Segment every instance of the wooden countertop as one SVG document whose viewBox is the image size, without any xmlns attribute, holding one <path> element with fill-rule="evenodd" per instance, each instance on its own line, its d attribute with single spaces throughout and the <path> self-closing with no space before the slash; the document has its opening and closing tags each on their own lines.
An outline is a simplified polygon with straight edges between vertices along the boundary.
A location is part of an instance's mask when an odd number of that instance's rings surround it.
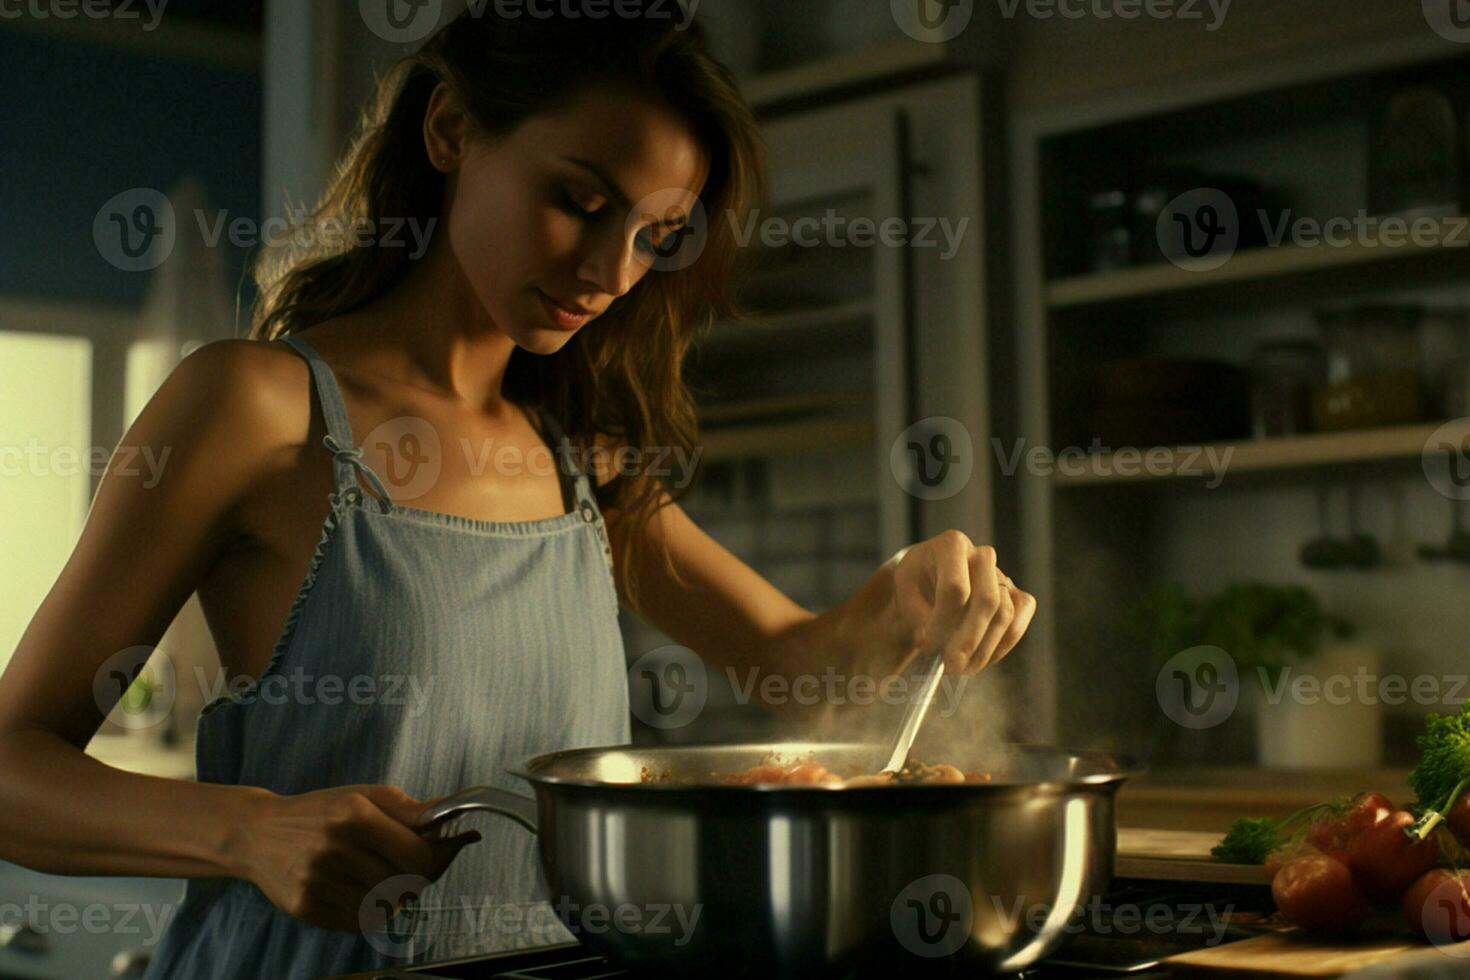
<svg viewBox="0 0 1470 980">
<path fill-rule="evenodd" d="M 1351 770 L 1288 771 L 1243 767 L 1156 769 L 1125 783 L 1118 795 L 1118 826 L 1224 833 L 1238 816 L 1284 817 L 1304 807 L 1340 795 L 1351 795 L 1370 788 L 1382 792 L 1400 807 L 1414 800 L 1407 782 L 1408 768 L 1386 768 Z"/>
<path fill-rule="evenodd" d="M 1156 880 L 1208 882 L 1268 885 L 1263 866 L 1227 864 L 1212 858 L 1209 851 L 1219 842 L 1221 834 L 1212 832 L 1165 830 L 1146 828 L 1120 827 L 1118 831 L 1115 876 Z"/>
</svg>

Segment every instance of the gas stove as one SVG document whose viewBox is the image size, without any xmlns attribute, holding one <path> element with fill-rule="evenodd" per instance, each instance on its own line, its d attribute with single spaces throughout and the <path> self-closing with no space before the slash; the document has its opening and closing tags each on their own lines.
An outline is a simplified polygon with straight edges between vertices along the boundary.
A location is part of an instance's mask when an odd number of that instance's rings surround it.
<svg viewBox="0 0 1470 980">
<path fill-rule="evenodd" d="M 1108 893 L 1082 910 L 1066 943 L 1048 959 L 1027 971 L 1011 975 L 1014 980 L 1096 980 L 1125 977 L 1137 980 L 1162 980 L 1173 976 L 1164 960 L 1179 953 L 1248 938 L 1270 930 L 1262 921 L 1272 908 L 1269 890 L 1261 886 L 1201 884 L 1118 879 Z M 434 963 L 355 975 L 356 980 L 621 980 L 645 980 L 642 976 L 620 969 L 579 943 L 571 943 L 538 949 Z M 961 975 L 939 961 L 924 976 L 956 978 Z M 868 980 L 859 972 L 847 980 Z"/>
</svg>

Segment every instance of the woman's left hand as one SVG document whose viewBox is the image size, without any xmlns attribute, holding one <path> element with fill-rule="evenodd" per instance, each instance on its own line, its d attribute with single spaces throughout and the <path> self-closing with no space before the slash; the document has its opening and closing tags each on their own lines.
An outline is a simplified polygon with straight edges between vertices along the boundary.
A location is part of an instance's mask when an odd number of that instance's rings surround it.
<svg viewBox="0 0 1470 980">
<path fill-rule="evenodd" d="M 973 674 L 1009 655 L 1026 631 L 1037 609 L 1036 597 L 1019 589 L 997 566 L 997 553 L 989 545 L 975 545 L 966 534 L 952 529 L 898 553 L 895 572 L 891 613 L 906 647 L 905 658 L 918 652 L 944 650 L 946 673 L 957 675 Z"/>
</svg>

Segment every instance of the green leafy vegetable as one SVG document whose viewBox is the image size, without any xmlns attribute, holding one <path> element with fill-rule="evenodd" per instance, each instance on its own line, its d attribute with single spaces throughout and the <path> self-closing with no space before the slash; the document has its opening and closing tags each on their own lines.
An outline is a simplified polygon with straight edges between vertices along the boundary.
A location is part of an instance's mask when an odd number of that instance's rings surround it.
<svg viewBox="0 0 1470 980">
<path fill-rule="evenodd" d="M 1415 740 L 1422 756 L 1410 775 L 1409 783 L 1418 800 L 1414 811 L 1422 814 L 1420 820 L 1407 832 L 1422 839 L 1428 836 L 1443 820 L 1460 795 L 1470 784 L 1470 702 L 1466 702 L 1457 714 L 1449 715 L 1430 714 L 1426 719 L 1424 732 Z"/>
<path fill-rule="evenodd" d="M 1211 851 L 1211 855 L 1220 861 L 1237 864 L 1263 864 L 1266 858 L 1279 842 L 1277 822 L 1270 818 L 1237 818 L 1225 836 Z"/>
<path fill-rule="evenodd" d="M 1238 818 L 1224 837 L 1211 851 L 1212 856 L 1224 862 L 1240 864 L 1263 864 L 1272 851 L 1282 844 L 1302 838 L 1315 820 L 1338 814 L 1348 805 L 1344 798 L 1335 799 L 1309 806 L 1279 821 L 1267 817 L 1255 818 Z"/>
</svg>

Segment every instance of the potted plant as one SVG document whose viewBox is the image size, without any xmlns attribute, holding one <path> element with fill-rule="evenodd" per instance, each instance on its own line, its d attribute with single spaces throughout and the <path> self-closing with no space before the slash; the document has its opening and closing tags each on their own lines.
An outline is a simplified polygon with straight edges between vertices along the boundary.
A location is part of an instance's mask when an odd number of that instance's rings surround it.
<svg viewBox="0 0 1470 980">
<path fill-rule="evenodd" d="M 1359 675 L 1376 676 L 1377 656 L 1373 649 L 1345 644 L 1356 632 L 1347 620 L 1326 610 L 1317 595 L 1304 587 L 1240 581 L 1213 595 L 1193 599 L 1177 586 L 1164 586 L 1150 593 L 1136 622 L 1146 633 L 1155 656 L 1161 663 L 1182 650 L 1202 645 L 1224 649 L 1233 659 L 1241 681 L 1243 698 L 1255 703 L 1260 764 L 1282 769 L 1353 768 L 1376 765 L 1381 757 L 1381 717 L 1376 698 L 1362 696 Z"/>
</svg>

